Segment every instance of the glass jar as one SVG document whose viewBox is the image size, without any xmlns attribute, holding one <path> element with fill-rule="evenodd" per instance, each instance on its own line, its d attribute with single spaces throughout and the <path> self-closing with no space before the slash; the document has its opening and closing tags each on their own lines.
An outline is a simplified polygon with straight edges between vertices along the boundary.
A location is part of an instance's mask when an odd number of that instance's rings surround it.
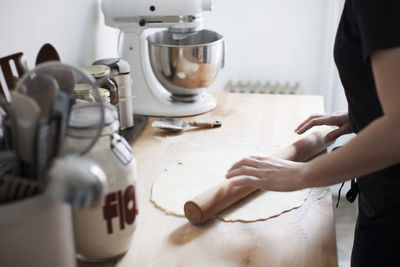
<svg viewBox="0 0 400 267">
<path fill-rule="evenodd" d="M 128 250 L 136 226 L 137 204 L 135 195 L 136 191 L 136 160 L 130 146 L 125 139 L 118 134 L 119 124 L 116 107 L 105 104 L 104 127 L 98 140 L 85 156 L 97 162 L 103 169 L 107 177 L 108 189 L 100 206 L 88 209 L 73 209 L 73 223 L 77 258 L 84 261 L 98 262 L 112 260 L 124 254 Z M 80 110 L 72 111 L 64 149 L 64 153 L 75 153 L 87 144 L 94 135 L 95 130 L 86 125 L 93 124 L 89 121 L 97 121 L 99 114 L 93 114 L 91 106 L 83 106 Z"/>
<path fill-rule="evenodd" d="M 86 83 L 77 83 L 74 88 L 74 92 L 76 95 L 77 99 L 83 100 L 89 102 L 96 102 L 94 97 L 93 94 L 93 88 L 90 84 Z"/>
<path fill-rule="evenodd" d="M 102 97 L 102 98 L 105 102 L 105 103 L 109 104 L 111 103 L 110 92 L 109 90 L 103 88 L 99 88 L 100 94 Z"/>
<path fill-rule="evenodd" d="M 94 95 L 93 87 L 89 84 L 85 83 L 77 83 L 74 88 L 74 92 L 77 98 L 77 99 L 82 100 L 85 102 L 96 102 Z M 105 103 L 110 104 L 110 91 L 104 88 L 98 88 L 100 94 L 102 98 Z"/>
<path fill-rule="evenodd" d="M 111 68 L 105 65 L 90 65 L 92 66 L 87 66 L 83 68 L 85 70 L 91 74 L 96 80 L 96 83 L 97 81 L 99 87 L 109 90 L 110 94 L 110 103 L 115 106 L 118 106 L 119 101 L 118 98 L 118 88 L 116 83 L 114 79 L 110 77 L 109 78 Z"/>
</svg>

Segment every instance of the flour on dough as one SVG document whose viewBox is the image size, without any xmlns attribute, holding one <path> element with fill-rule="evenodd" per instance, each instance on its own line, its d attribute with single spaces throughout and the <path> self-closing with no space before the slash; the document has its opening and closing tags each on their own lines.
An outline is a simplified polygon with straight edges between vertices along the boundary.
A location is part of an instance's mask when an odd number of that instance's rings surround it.
<svg viewBox="0 0 400 267">
<path fill-rule="evenodd" d="M 171 215 L 184 216 L 184 205 L 186 201 L 214 186 L 225 179 L 225 175 L 228 169 L 236 162 L 249 154 L 238 152 L 208 151 L 210 152 L 200 152 L 183 156 L 173 164 L 165 169 L 153 183 L 150 200 L 156 207 Z M 217 217 L 222 220 L 232 222 L 238 221 L 245 222 L 249 222 L 267 219 L 301 206 L 307 197 L 309 190 L 302 190 L 293 192 L 271 192 L 257 191 L 241 201 L 219 214 Z"/>
</svg>

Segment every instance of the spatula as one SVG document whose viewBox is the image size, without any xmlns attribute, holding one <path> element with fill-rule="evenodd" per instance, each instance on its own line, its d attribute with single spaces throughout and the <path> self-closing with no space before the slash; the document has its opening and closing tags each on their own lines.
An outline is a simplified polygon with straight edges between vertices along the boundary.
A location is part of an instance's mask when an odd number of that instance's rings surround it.
<svg viewBox="0 0 400 267">
<path fill-rule="evenodd" d="M 10 91 L 14 89 L 18 81 L 28 69 L 26 60 L 22 52 L 14 54 L 1 58 L 0 59 L 0 67 L 6 83 L 2 85 L 0 80 L 0 90 L 3 96 L 7 103 L 10 103 L 11 100 Z M 14 74 L 12 68 L 12 63 L 15 67 L 17 72 L 18 73 Z"/>
<path fill-rule="evenodd" d="M 158 120 L 157 120 L 152 123 L 152 127 L 157 128 L 163 129 L 172 132 L 177 132 L 181 131 L 190 126 L 194 127 L 203 128 L 214 128 L 219 127 L 222 125 L 220 121 L 194 121 L 188 122 L 175 118 L 162 118 Z"/>
</svg>

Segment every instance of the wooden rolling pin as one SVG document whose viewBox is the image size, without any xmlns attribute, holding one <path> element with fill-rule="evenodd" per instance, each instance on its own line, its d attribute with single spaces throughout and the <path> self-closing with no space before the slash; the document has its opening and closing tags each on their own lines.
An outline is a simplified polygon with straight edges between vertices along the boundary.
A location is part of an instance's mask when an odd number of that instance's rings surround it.
<svg viewBox="0 0 400 267">
<path fill-rule="evenodd" d="M 185 215 L 190 222 L 195 225 L 199 225 L 232 205 L 252 193 L 259 189 L 252 187 L 231 187 L 229 178 L 195 197 L 191 200 L 187 201 L 184 206 L 184 211 Z M 323 127 L 318 131 L 314 132 L 302 138 L 288 146 L 272 154 L 271 156 L 299 162 L 304 162 L 325 151 L 326 149 L 333 142 L 325 142 L 324 139 L 325 135 L 333 129 L 329 127 Z"/>
</svg>

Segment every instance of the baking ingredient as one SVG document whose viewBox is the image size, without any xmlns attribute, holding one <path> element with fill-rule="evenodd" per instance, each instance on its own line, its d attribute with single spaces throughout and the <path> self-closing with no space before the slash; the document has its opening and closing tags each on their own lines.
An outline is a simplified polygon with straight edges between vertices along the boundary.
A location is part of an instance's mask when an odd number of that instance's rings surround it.
<svg viewBox="0 0 400 267">
<path fill-rule="evenodd" d="M 201 152 L 185 155 L 164 170 L 153 184 L 150 201 L 158 208 L 162 210 L 167 214 L 179 216 L 184 216 L 184 203 L 195 196 L 214 186 L 225 179 L 225 174 L 232 164 L 244 157 L 250 155 L 245 152 L 217 151 L 210 151 L 206 152 Z M 234 221 L 249 222 L 263 220 L 270 218 L 299 207 L 303 204 L 309 193 L 309 189 L 305 190 L 292 192 L 281 192 L 257 191 L 246 198 L 220 213 L 217 217 L 223 221 L 236 222 Z"/>
<path fill-rule="evenodd" d="M 129 248 L 136 225 L 137 206 L 136 197 L 136 160 L 129 144 L 117 132 L 119 128 L 117 109 L 111 105 L 104 105 L 104 126 L 101 135 L 93 147 L 84 155 L 100 165 L 107 177 L 108 189 L 101 201 L 101 205 L 90 209 L 79 209 L 75 208 L 72 210 L 75 241 L 77 256 L 80 260 L 99 262 L 112 260 L 124 254 Z M 64 148 L 64 154 L 75 154 L 87 146 L 88 140 L 96 131 L 98 118 L 94 116 L 92 106 L 81 106 L 82 112 L 72 114 Z M 93 125 L 92 128 L 86 125 Z"/>
</svg>

